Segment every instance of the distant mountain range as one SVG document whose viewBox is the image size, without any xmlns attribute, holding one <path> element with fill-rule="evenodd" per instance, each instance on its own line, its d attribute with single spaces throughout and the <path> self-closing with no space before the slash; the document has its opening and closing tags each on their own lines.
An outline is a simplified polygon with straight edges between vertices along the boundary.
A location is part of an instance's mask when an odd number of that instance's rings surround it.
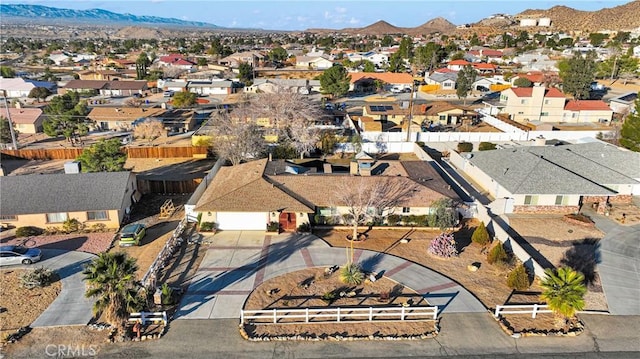
<svg viewBox="0 0 640 359">
<path fill-rule="evenodd" d="M 44 23 L 48 22 L 81 23 L 93 23 L 133 25 L 148 25 L 163 26 L 186 27 L 196 27 L 212 29 L 222 29 L 222 27 L 209 23 L 193 21 L 186 21 L 173 18 L 168 18 L 152 16 L 140 16 L 129 14 L 124 14 L 116 13 L 101 9 L 78 10 L 66 9 L 37 5 L 11 4 L 0 4 L 0 13 L 4 21 L 14 18 L 21 19 L 28 19 L 34 22 Z"/>
<path fill-rule="evenodd" d="M 382 20 L 368 26 L 360 28 L 328 29 L 310 29 L 306 31 L 317 33 L 340 33 L 370 35 L 399 34 L 406 34 L 414 36 L 438 32 L 445 34 L 451 34 L 457 32 L 493 33 L 518 28 L 519 20 L 529 18 L 536 19 L 544 17 L 552 19 L 550 30 L 594 32 L 602 30 L 622 31 L 621 30 L 629 31 L 640 27 L 640 0 L 635 0 L 626 4 L 610 8 L 605 8 L 595 11 L 583 11 L 564 6 L 555 6 L 546 10 L 536 10 L 528 9 L 503 21 L 497 21 L 493 19 L 483 19 L 462 29 L 457 29 L 456 25 L 443 18 L 433 19 L 420 26 L 412 28 L 397 27 Z"/>
</svg>

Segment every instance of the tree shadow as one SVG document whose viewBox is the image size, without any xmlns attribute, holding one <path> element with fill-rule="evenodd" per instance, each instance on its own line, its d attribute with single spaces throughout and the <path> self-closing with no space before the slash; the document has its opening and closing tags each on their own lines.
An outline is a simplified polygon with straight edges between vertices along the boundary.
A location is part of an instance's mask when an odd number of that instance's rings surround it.
<svg viewBox="0 0 640 359">
<path fill-rule="evenodd" d="M 560 263 L 582 273 L 585 278 L 585 282 L 589 285 L 593 284 L 596 278 L 596 265 L 601 262 L 600 244 L 599 239 L 591 238 L 587 238 L 578 241 L 574 241 L 571 248 L 565 252 L 563 257 L 560 261 Z"/>
</svg>

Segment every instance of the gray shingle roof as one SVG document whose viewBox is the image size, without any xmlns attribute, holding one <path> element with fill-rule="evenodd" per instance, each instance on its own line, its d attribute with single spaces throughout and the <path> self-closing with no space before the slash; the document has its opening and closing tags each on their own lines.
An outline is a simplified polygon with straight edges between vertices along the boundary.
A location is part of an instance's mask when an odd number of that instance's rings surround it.
<svg viewBox="0 0 640 359">
<path fill-rule="evenodd" d="M 11 215 L 99 210 L 106 210 L 121 209 L 124 197 L 133 194 L 129 188 L 126 192 L 130 172 L 104 172 L 102 173 L 56 174 L 13 176 L 0 177 L 0 212 L 4 215 Z"/>
<path fill-rule="evenodd" d="M 513 194 L 545 194 L 568 195 L 574 194 L 579 195 L 615 195 L 615 193 L 590 179 L 584 177 L 571 170 L 555 163 L 550 159 L 537 155 L 529 148 L 520 148 L 516 149 L 510 149 L 474 152 L 469 161 Z"/>
</svg>

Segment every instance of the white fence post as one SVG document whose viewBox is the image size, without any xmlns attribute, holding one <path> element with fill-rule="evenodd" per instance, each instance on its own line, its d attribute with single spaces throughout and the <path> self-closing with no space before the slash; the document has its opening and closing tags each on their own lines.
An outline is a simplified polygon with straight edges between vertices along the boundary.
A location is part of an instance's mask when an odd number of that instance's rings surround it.
<svg viewBox="0 0 640 359">
<path fill-rule="evenodd" d="M 533 306 L 532 314 L 532 318 L 536 318 L 537 310 L 538 310 L 538 306 L 539 305 L 535 304 Z"/>
<path fill-rule="evenodd" d="M 309 308 L 306 308 L 305 315 L 305 322 L 308 323 L 309 323 Z"/>
<path fill-rule="evenodd" d="M 273 322 L 274 324 L 277 323 L 277 310 L 275 307 L 273 310 Z"/>
<path fill-rule="evenodd" d="M 497 305 L 495 311 L 494 317 L 497 317 L 495 318 L 499 317 L 500 313 L 501 307 L 500 305 Z"/>
<path fill-rule="evenodd" d="M 406 307 L 402 306 L 401 311 L 401 321 L 404 321 L 405 317 L 405 308 Z"/>
<path fill-rule="evenodd" d="M 369 321 L 372 321 L 373 319 L 373 307 L 369 307 Z"/>
<path fill-rule="evenodd" d="M 433 309 L 433 320 L 436 320 L 437 318 L 438 313 L 439 309 L 438 306 L 434 306 Z"/>
<path fill-rule="evenodd" d="M 337 310 L 337 322 L 340 322 L 340 307 L 338 307 Z"/>
</svg>

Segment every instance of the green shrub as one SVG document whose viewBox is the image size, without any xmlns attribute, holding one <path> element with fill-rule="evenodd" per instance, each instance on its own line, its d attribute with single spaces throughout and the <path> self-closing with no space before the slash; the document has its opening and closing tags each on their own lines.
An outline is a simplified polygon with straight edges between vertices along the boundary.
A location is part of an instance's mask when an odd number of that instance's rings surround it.
<svg viewBox="0 0 640 359">
<path fill-rule="evenodd" d="M 490 237 L 488 232 L 484 224 L 484 222 L 481 222 L 480 224 L 474 231 L 471 238 L 473 242 L 483 246 L 486 246 L 490 241 Z"/>
<path fill-rule="evenodd" d="M 106 225 L 102 223 L 98 223 L 91 225 L 90 229 L 91 231 L 92 232 L 96 232 L 96 233 L 100 232 L 104 232 L 106 229 Z"/>
<path fill-rule="evenodd" d="M 278 222 L 272 221 L 267 224 L 267 231 L 270 232 L 279 232 L 279 227 L 280 227 Z"/>
<path fill-rule="evenodd" d="M 305 222 L 305 223 L 300 224 L 297 228 L 298 233 L 299 232 L 303 232 L 305 233 L 310 232 L 310 224 Z"/>
<path fill-rule="evenodd" d="M 479 145 L 478 150 L 481 151 L 492 150 L 496 149 L 496 144 L 489 142 L 481 142 Z"/>
<path fill-rule="evenodd" d="M 200 225 L 200 231 L 206 232 L 210 232 L 215 230 L 216 229 L 216 225 L 215 222 L 202 222 Z"/>
<path fill-rule="evenodd" d="M 164 305 L 169 305 L 174 304 L 174 300 L 173 296 L 174 292 L 172 288 L 165 282 L 161 287 L 161 303 Z"/>
<path fill-rule="evenodd" d="M 16 237 L 22 237 L 37 236 L 43 234 L 44 231 L 40 228 L 33 226 L 24 226 L 26 227 L 21 227 L 17 228 L 15 233 Z"/>
<path fill-rule="evenodd" d="M 336 295 L 333 291 L 328 291 L 324 293 L 321 298 L 324 301 L 328 303 L 326 304 L 331 304 L 335 299 Z"/>
<path fill-rule="evenodd" d="M 429 214 L 427 218 L 427 226 L 432 227 L 437 227 L 437 216 L 434 214 Z"/>
<path fill-rule="evenodd" d="M 20 279 L 21 281 L 21 286 L 28 289 L 32 289 L 36 287 L 42 287 L 47 286 L 53 282 L 55 278 L 55 272 L 49 269 L 45 269 L 44 266 L 33 270 L 28 271 L 21 275 Z"/>
<path fill-rule="evenodd" d="M 77 232 L 82 229 L 82 225 L 77 219 L 73 218 L 68 218 L 68 219 L 64 221 L 62 226 L 62 230 L 67 233 L 73 233 Z"/>
<path fill-rule="evenodd" d="M 492 264 L 503 265 L 508 263 L 509 257 L 502 243 L 498 241 L 498 243 L 488 252 L 487 259 L 488 263 Z"/>
<path fill-rule="evenodd" d="M 392 214 L 387 216 L 387 221 L 388 225 L 393 226 L 394 226 L 398 225 L 401 221 L 401 217 L 400 215 Z"/>
<path fill-rule="evenodd" d="M 364 280 L 364 274 L 358 265 L 353 263 L 350 263 L 341 268 L 340 273 L 340 280 L 344 283 L 348 284 L 357 285 L 361 284 Z"/>
<path fill-rule="evenodd" d="M 520 264 L 510 272 L 507 278 L 507 284 L 510 288 L 518 290 L 524 290 L 530 287 L 530 283 L 529 276 L 526 269 L 523 264 Z"/>
<path fill-rule="evenodd" d="M 463 152 L 472 152 L 473 148 L 473 144 L 469 142 L 459 142 L 457 146 L 458 152 L 462 153 Z"/>
</svg>

